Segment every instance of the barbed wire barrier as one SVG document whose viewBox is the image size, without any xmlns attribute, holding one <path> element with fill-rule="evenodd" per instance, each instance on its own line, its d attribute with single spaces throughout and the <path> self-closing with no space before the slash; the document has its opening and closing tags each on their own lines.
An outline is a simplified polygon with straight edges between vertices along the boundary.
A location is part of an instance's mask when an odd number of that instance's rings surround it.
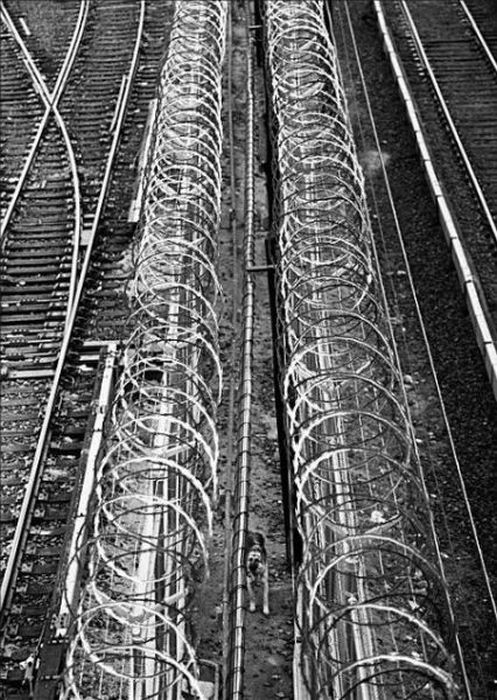
<svg viewBox="0 0 497 700">
<path fill-rule="evenodd" d="M 96 503 L 87 574 L 67 659 L 66 698 L 133 698 L 204 698 L 189 622 L 188 606 L 196 584 L 207 571 L 206 531 L 210 534 L 217 477 L 218 443 L 215 414 L 221 391 L 216 304 L 220 290 L 216 267 L 221 181 L 221 74 L 225 45 L 227 10 L 225 1 L 177 1 L 167 57 L 160 76 L 160 91 L 146 197 L 141 219 L 141 232 L 135 251 L 134 272 L 129 288 L 131 333 L 127 342 L 104 452 L 96 478 Z"/>
<path fill-rule="evenodd" d="M 279 317 L 282 364 L 281 379 L 295 490 L 295 509 L 304 551 L 296 585 L 295 683 L 301 683 L 308 698 L 453 698 L 456 693 L 449 655 L 440 634 L 451 621 L 451 609 L 439 564 L 429 505 L 408 415 L 372 243 L 362 174 L 357 158 L 335 51 L 326 28 L 321 0 L 265 0 L 265 42 L 273 112 L 273 165 L 276 176 L 274 214 L 277 255 Z"/>
</svg>

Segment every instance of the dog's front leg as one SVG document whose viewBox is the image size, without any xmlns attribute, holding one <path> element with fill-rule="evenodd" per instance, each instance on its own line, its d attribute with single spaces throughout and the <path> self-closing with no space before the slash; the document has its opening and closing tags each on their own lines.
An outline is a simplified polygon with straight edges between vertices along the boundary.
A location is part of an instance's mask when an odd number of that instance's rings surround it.
<svg viewBox="0 0 497 700">
<path fill-rule="evenodd" d="M 247 586 L 249 598 L 249 611 L 254 613 L 256 609 L 255 596 L 252 584 L 252 579 L 250 574 L 248 575 L 247 576 Z"/>
<path fill-rule="evenodd" d="M 263 576 L 263 614 L 267 616 L 270 614 L 269 607 L 269 589 L 268 570 L 266 566 Z"/>
</svg>

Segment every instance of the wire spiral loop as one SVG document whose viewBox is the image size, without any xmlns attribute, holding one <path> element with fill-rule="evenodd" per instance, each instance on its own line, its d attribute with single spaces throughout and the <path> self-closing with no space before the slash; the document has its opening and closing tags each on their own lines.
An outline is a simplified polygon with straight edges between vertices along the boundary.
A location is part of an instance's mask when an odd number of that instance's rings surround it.
<svg viewBox="0 0 497 700">
<path fill-rule="evenodd" d="M 427 525 L 431 516 L 412 442 L 413 430 L 408 417 L 372 243 L 362 172 L 357 158 L 334 46 L 330 40 L 320 0 L 265 0 L 265 42 L 273 112 L 273 166 L 276 173 L 274 215 L 277 256 L 279 319 L 282 366 L 281 386 L 286 405 L 286 424 L 295 489 L 294 502 L 304 555 L 297 576 L 297 622 L 296 667 L 310 698 L 389 698 L 454 697 L 456 689 L 450 670 L 450 656 L 440 636 L 449 618 L 444 580 L 435 564 L 434 541 Z"/>
<path fill-rule="evenodd" d="M 218 344 L 217 306 L 220 289 L 216 266 L 221 184 L 221 75 L 227 19 L 226 2 L 177 1 L 167 57 L 161 72 L 159 99 L 140 236 L 135 249 L 133 274 L 128 290 L 131 329 L 107 432 L 104 455 L 97 472 L 96 500 L 87 576 L 74 624 L 74 633 L 68 654 L 66 679 L 67 697 L 125 697 L 134 699 L 204 697 L 192 635 L 188 609 L 196 584 L 207 571 L 207 537 L 212 527 L 212 503 L 217 487 L 218 436 L 214 418 L 222 384 Z"/>
</svg>

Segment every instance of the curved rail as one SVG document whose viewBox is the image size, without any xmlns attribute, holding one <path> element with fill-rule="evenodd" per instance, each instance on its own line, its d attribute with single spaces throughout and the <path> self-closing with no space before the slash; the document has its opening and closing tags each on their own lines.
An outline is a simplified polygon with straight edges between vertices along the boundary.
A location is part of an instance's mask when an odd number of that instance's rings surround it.
<svg viewBox="0 0 497 700">
<path fill-rule="evenodd" d="M 282 382 L 299 532 L 303 543 L 303 561 L 297 576 L 296 642 L 294 662 L 295 693 L 300 697 L 381 700 L 395 695 L 417 698 L 428 683 L 435 697 L 454 698 L 457 692 L 449 654 L 438 633 L 453 620 L 442 573 L 435 564 L 437 544 L 429 527 L 432 517 L 414 444 L 394 343 L 373 246 L 362 177 L 354 144 L 335 50 L 326 31 L 322 2 L 266 0 L 266 39 L 274 124 L 276 183 L 275 219 L 278 244 L 278 280 L 284 366 Z"/>
<path fill-rule="evenodd" d="M 58 76 L 54 89 L 50 92 L 24 41 L 18 32 L 6 8 L 2 5 L 1 11 L 2 19 L 20 47 L 25 57 L 25 63 L 41 98 L 45 106 L 45 111 L 38 128 L 4 217 L 0 225 L 0 240 L 3 246 L 8 226 L 31 166 L 33 162 L 52 111 L 62 132 L 69 157 L 75 191 L 75 247 L 79 247 L 81 219 L 79 187 L 79 178 L 77 172 L 73 149 L 64 121 L 57 107 L 66 85 L 68 77 L 77 54 L 88 16 L 89 6 L 89 0 L 81 0 L 80 11 L 67 54 Z M 75 287 L 75 278 L 71 283 L 69 297 L 71 302 L 68 307 L 72 305 Z M 73 266 L 77 260 L 78 251 L 73 256 Z"/>
<path fill-rule="evenodd" d="M 113 166 L 132 85 L 138 61 L 139 49 L 142 39 L 143 26 L 145 13 L 145 0 L 140 0 L 140 13 L 132 61 L 128 72 L 125 89 L 121 94 L 119 104 L 115 107 L 118 117 L 106 166 L 105 173 L 86 251 L 63 337 L 52 384 L 47 402 L 28 481 L 26 487 L 0 591 L 0 615 L 3 619 L 7 614 L 11 601 L 26 539 L 34 509 L 39 486 L 44 466 L 44 454 L 50 435 L 50 426 L 53 413 L 56 407 L 61 379 L 71 341 L 79 305 L 82 299 L 99 221 L 108 191 Z"/>
<path fill-rule="evenodd" d="M 25 61 L 34 84 L 46 107 L 45 114 L 49 116 L 53 112 L 62 134 L 68 157 L 72 178 L 74 194 L 74 225 L 71 268 L 67 304 L 66 324 L 73 303 L 77 277 L 82 224 L 80 184 L 75 155 L 66 125 L 57 107 L 58 103 L 69 74 L 70 67 L 74 61 L 88 13 L 88 4 L 82 3 L 78 20 L 68 52 L 53 92 L 49 93 L 47 86 L 23 39 L 19 34 L 11 18 L 6 9 L 2 7 L 2 18 L 15 38 L 25 57 Z M 32 148 L 11 201 L 5 218 L 2 223 L 5 234 L 26 177 L 37 150 Z M 41 124 L 45 123 L 43 117 Z"/>
<path fill-rule="evenodd" d="M 451 113 L 448 105 L 431 64 L 408 6 L 406 0 L 401 0 L 401 5 L 416 46 L 417 50 L 443 113 L 453 139 L 456 145 L 465 168 L 483 212 L 495 243 L 497 244 L 497 225 L 494 219 L 482 187 L 478 179 Z M 483 48 L 491 55 L 490 51 L 481 33 L 475 33 Z M 492 65 L 496 70 L 495 59 Z M 467 7 L 464 11 L 469 14 Z"/>
<path fill-rule="evenodd" d="M 195 582 L 207 569 L 207 544 L 202 530 L 212 531 L 211 495 L 217 488 L 218 438 L 214 418 L 221 391 L 221 368 L 218 354 L 216 301 L 221 290 L 215 268 L 221 192 L 221 66 L 223 61 L 227 10 L 226 4 L 192 0 L 176 4 L 167 58 L 162 71 L 153 145 L 140 238 L 136 246 L 135 267 L 129 292 L 133 330 L 127 342 L 123 372 L 118 385 L 104 455 L 96 476 L 96 506 L 88 568 L 89 574 L 75 616 L 66 667 L 66 696 L 75 698 L 113 691 L 118 683 L 119 693 L 127 698 L 182 698 L 186 692 L 204 698 L 195 649 L 190 638 L 188 611 Z"/>
</svg>

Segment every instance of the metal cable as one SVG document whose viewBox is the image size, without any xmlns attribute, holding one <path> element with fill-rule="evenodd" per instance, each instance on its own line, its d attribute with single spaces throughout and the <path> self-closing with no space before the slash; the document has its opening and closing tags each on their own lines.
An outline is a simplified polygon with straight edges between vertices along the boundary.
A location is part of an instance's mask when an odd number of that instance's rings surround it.
<svg viewBox="0 0 497 700">
<path fill-rule="evenodd" d="M 221 70 L 225 46 L 226 3 L 194 0 L 176 3 L 168 54 L 160 76 L 160 93 L 141 234 L 135 252 L 134 273 L 128 292 L 131 304 L 130 324 L 133 329 L 127 343 L 103 457 L 96 478 L 96 503 L 88 570 L 67 659 L 66 697 L 182 698 L 186 692 L 204 698 L 189 621 L 188 607 L 197 582 L 207 571 L 207 544 L 204 532 L 212 532 L 212 499 L 216 494 L 218 447 L 215 413 L 221 390 L 216 304 L 220 289 L 215 267 L 221 191 Z"/>
<path fill-rule="evenodd" d="M 245 558 L 246 538 L 249 527 L 250 482 L 252 439 L 253 364 L 256 274 L 253 269 L 255 262 L 254 212 L 255 206 L 254 183 L 254 104 L 253 47 L 249 32 L 248 12 L 245 17 L 246 35 L 248 39 L 246 50 L 246 114 L 245 173 L 245 218 L 243 250 L 244 273 L 243 282 L 241 362 L 237 407 L 238 428 L 232 541 L 230 565 L 229 598 L 230 602 L 226 673 L 224 697 L 230 700 L 240 700 L 244 693 L 243 685 L 245 664 L 245 584 L 246 571 Z"/>
<path fill-rule="evenodd" d="M 274 216 L 278 246 L 278 289 L 284 363 L 282 375 L 299 532 L 303 542 L 303 558 L 297 578 L 295 681 L 302 697 L 329 698 L 454 697 L 457 691 L 451 672 L 450 656 L 440 636 L 451 620 L 443 578 L 436 564 L 436 547 L 429 526 L 430 512 L 422 482 L 410 425 L 373 252 L 362 173 L 358 162 L 334 49 L 325 26 L 322 1 L 265 0 L 265 36 L 273 115 L 273 147 L 276 178 Z"/>
</svg>

